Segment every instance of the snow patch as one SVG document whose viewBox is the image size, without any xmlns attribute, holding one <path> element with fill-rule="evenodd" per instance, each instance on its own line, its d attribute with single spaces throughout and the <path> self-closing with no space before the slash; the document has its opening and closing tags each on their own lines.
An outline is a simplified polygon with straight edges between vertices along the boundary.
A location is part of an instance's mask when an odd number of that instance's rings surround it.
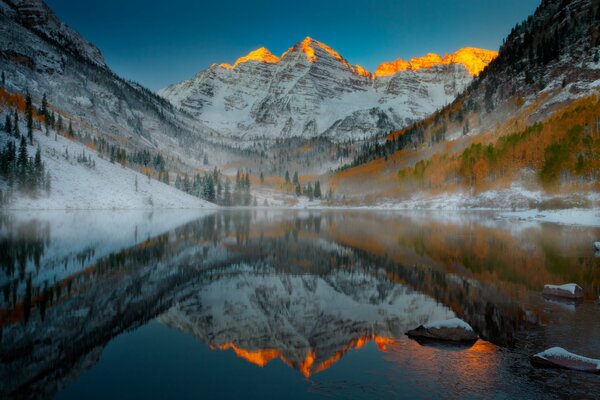
<svg viewBox="0 0 600 400">
<path fill-rule="evenodd" d="M 473 331 L 473 328 L 466 322 L 458 318 L 453 318 L 447 320 L 437 321 L 429 323 L 423 325 L 424 328 L 429 329 L 441 329 L 445 328 L 452 329 L 458 329 L 456 328 L 463 329 L 469 331 Z"/>
<path fill-rule="evenodd" d="M 566 291 L 570 292 L 571 294 L 575 294 L 576 290 L 578 289 L 582 290 L 582 288 L 578 285 L 574 283 L 568 283 L 570 284 L 556 285 L 552 285 L 548 284 L 543 287 L 546 289 L 552 289 Z"/>
<path fill-rule="evenodd" d="M 580 362 L 585 363 L 596 364 L 599 369 L 600 367 L 600 360 L 586 357 L 575 354 L 568 351 L 563 348 L 559 347 L 553 347 L 546 350 L 535 355 L 537 357 L 550 361 L 552 361 L 551 358 L 561 358 Z"/>
</svg>

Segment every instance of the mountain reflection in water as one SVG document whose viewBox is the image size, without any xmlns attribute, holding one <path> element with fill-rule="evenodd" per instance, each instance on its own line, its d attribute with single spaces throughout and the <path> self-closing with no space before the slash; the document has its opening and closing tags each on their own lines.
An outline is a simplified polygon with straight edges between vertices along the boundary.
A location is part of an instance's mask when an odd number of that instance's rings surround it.
<svg viewBox="0 0 600 400">
<path fill-rule="evenodd" d="M 39 398 L 68 396 L 70 387 L 80 385 L 80 375 L 103 365 L 102 351 L 115 337 L 143 332 L 149 320 L 191 335 L 197 343 L 213 352 L 228 351 L 269 373 L 276 360 L 300 372 L 306 385 L 295 397 L 346 393 L 341 396 L 400 397 L 462 396 L 484 397 L 493 390 L 505 397 L 558 397 L 582 394 L 600 396 L 598 377 L 562 371 L 534 370 L 525 356 L 556 344 L 600 359 L 600 310 L 593 303 L 600 289 L 600 259 L 595 257 L 590 245 L 600 234 L 598 229 L 497 221 L 484 214 L 415 214 L 341 211 L 283 211 L 249 210 L 209 213 L 169 212 L 147 214 L 135 212 L 15 214 L 0 216 L 0 289 L 0 396 L 5 397 Z M 456 348 L 422 345 L 406 338 L 404 333 L 420 324 L 457 316 L 469 322 L 484 338 L 471 347 Z M 540 291 L 545 283 L 578 282 L 586 291 L 583 304 L 563 304 L 541 298 Z M 341 362 L 354 349 L 382 354 L 381 363 Z M 320 372 L 341 373 L 350 367 L 343 389 Z M 361 371 L 372 371 L 368 386 L 352 387 L 355 382 L 366 377 Z M 433 374 L 440 383 L 429 385 Z M 211 369 L 201 372 L 211 377 Z"/>
</svg>

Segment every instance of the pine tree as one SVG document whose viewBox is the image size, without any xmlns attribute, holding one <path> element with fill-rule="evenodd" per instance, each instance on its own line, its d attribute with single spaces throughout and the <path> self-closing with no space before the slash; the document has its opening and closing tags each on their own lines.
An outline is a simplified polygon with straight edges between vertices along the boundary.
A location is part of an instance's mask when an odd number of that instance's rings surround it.
<svg viewBox="0 0 600 400">
<path fill-rule="evenodd" d="M 225 206 L 231 206 L 231 185 L 228 177 L 225 180 L 225 184 L 223 198 L 223 202 Z"/>
<path fill-rule="evenodd" d="M 28 176 L 27 177 L 28 169 L 28 161 L 29 163 L 27 145 L 26 139 L 22 135 L 20 143 L 18 156 L 17 161 L 17 169 L 19 186 L 23 189 L 26 185 Z"/>
<path fill-rule="evenodd" d="M 9 114 L 7 114 L 6 117 L 5 121 L 4 130 L 10 135 L 12 132 L 12 122 Z"/>
<path fill-rule="evenodd" d="M 29 91 L 27 91 L 26 96 L 26 111 L 29 112 L 32 110 L 32 99 L 30 94 Z"/>
<path fill-rule="evenodd" d="M 307 193 L 306 193 L 311 201 L 313 200 L 313 190 L 312 185 L 309 181 L 307 188 Z"/>
<path fill-rule="evenodd" d="M 33 145 L 33 120 L 32 109 L 30 108 L 28 109 L 27 110 L 27 124 L 28 138 L 31 145 Z"/>
<path fill-rule="evenodd" d="M 14 135 L 17 140 L 20 136 L 19 121 L 17 109 L 15 109 L 14 116 L 14 124 L 13 128 L 14 130 Z"/>
<path fill-rule="evenodd" d="M 41 158 L 41 151 L 38 145 L 34 159 L 33 171 L 31 179 L 32 187 L 35 190 L 43 185 L 44 181 L 44 167 Z"/>
<path fill-rule="evenodd" d="M 6 87 L 6 78 L 5 73 L 6 72 L 2 71 L 1 76 L 1 83 L 2 87 Z"/>
<path fill-rule="evenodd" d="M 317 180 L 315 183 L 314 192 L 314 197 L 317 198 L 321 198 L 322 194 L 321 192 L 320 181 Z"/>
<path fill-rule="evenodd" d="M 136 174 L 135 177 L 134 185 L 135 189 L 135 192 L 138 192 L 138 179 Z"/>
<path fill-rule="evenodd" d="M 290 178 L 289 173 L 286 169 L 285 176 L 285 181 L 286 185 L 289 185 L 290 183 Z"/>
<path fill-rule="evenodd" d="M 294 174 L 292 183 L 293 182 L 294 184 L 298 184 L 299 182 L 298 174 L 297 171 Z"/>
<path fill-rule="evenodd" d="M 63 120 L 61 115 L 59 113 L 57 124 L 57 130 L 60 132 L 62 132 L 64 128 L 63 125 Z"/>
<path fill-rule="evenodd" d="M 296 196 L 301 196 L 302 192 L 301 187 L 299 183 L 296 183 L 295 190 Z"/>
<path fill-rule="evenodd" d="M 51 191 L 51 176 L 49 170 L 46 174 L 45 182 L 44 184 L 46 193 L 49 195 Z"/>
<path fill-rule="evenodd" d="M 74 133 L 72 125 L 72 123 L 70 120 L 69 123 L 68 132 L 69 136 L 74 137 Z"/>
<path fill-rule="evenodd" d="M 261 184 L 264 183 L 264 176 L 262 170 L 260 173 L 260 180 Z"/>
</svg>

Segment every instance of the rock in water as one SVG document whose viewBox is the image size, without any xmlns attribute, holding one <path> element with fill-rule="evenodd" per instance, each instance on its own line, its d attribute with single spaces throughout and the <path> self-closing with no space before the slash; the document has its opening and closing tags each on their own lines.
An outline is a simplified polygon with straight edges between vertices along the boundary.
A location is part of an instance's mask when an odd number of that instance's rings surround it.
<svg viewBox="0 0 600 400">
<path fill-rule="evenodd" d="M 594 247 L 596 251 L 600 251 L 600 241 L 596 241 L 595 243 L 594 241 Z"/>
<path fill-rule="evenodd" d="M 561 368 L 581 371 L 595 373 L 600 373 L 600 360 L 589 358 L 572 353 L 560 347 L 554 347 L 529 357 L 532 365 L 541 367 L 554 368 Z"/>
<path fill-rule="evenodd" d="M 542 294 L 548 296 L 565 298 L 572 299 L 583 299 L 583 289 L 578 285 L 574 283 L 568 283 L 570 284 L 558 285 L 545 285 Z"/>
<path fill-rule="evenodd" d="M 460 342 L 472 342 L 477 340 L 478 336 L 470 325 L 464 321 L 458 318 L 455 318 L 447 320 L 434 322 L 423 325 L 406 333 L 409 337 L 436 340 L 440 340 Z"/>
</svg>

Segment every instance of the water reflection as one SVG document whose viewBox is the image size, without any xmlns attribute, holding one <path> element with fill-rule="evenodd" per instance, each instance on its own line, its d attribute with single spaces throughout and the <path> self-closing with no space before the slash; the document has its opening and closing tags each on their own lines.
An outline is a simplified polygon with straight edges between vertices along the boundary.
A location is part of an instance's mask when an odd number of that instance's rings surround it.
<svg viewBox="0 0 600 400">
<path fill-rule="evenodd" d="M 462 360 L 445 372 L 445 379 L 461 382 L 474 378 L 491 385 L 497 378 L 499 346 L 509 346 L 510 356 L 561 344 L 594 357 L 600 356 L 598 309 L 590 302 L 597 297 L 600 281 L 600 261 L 589 248 L 599 230 L 495 221 L 485 216 L 424 214 L 416 215 L 357 212 L 284 212 L 256 210 L 212 213 L 195 216 L 184 213 L 167 214 L 51 215 L 12 215 L 0 217 L 0 286 L 4 292 L 0 304 L 0 394 L 28 398 L 51 396 L 97 362 L 105 345 L 114 337 L 154 319 L 167 326 L 189 333 L 214 351 L 228 351 L 261 368 L 278 359 L 308 378 L 335 365 L 350 351 L 371 344 L 385 354 L 388 362 L 414 366 L 407 374 L 430 373 L 429 363 L 447 363 L 454 358 Z M 404 338 L 404 332 L 420 324 L 457 315 L 466 320 L 486 339 L 448 358 L 448 350 L 420 345 Z M 584 288 L 586 299 L 582 305 L 545 301 L 539 293 L 544 284 L 576 281 Z M 528 368 L 538 386 L 549 378 L 529 369 L 521 357 L 508 367 Z M 570 378 L 600 392 L 597 383 L 576 374 Z"/>
</svg>

